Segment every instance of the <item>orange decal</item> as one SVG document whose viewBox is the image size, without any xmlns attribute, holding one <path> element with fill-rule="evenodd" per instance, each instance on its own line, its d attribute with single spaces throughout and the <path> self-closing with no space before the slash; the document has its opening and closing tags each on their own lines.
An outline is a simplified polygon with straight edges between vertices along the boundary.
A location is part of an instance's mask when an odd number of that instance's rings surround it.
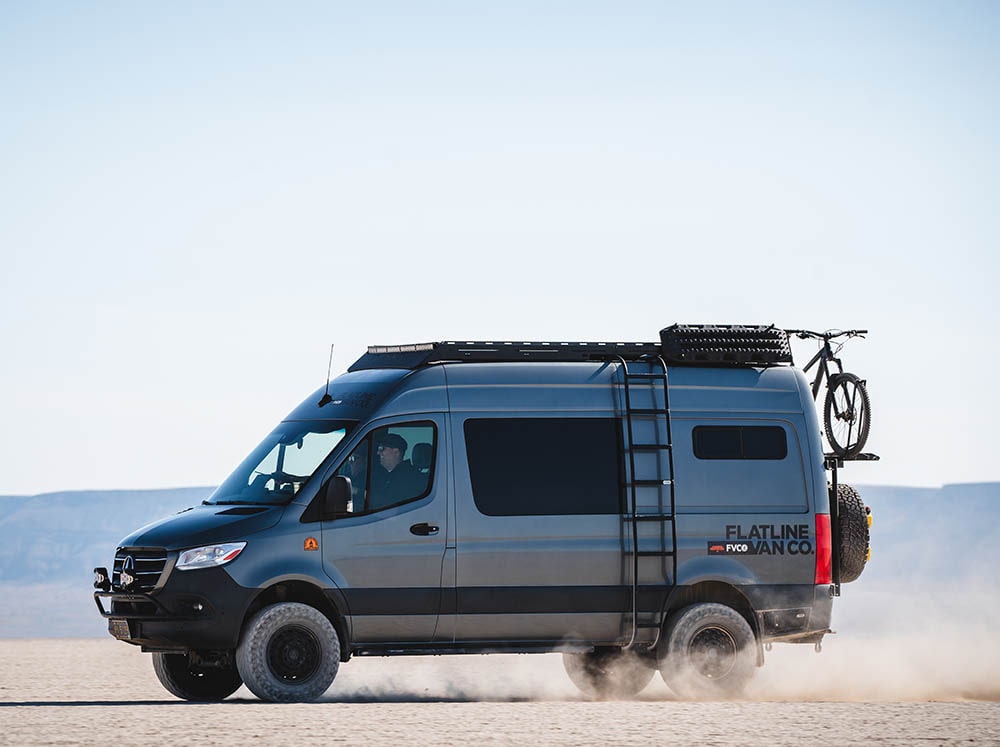
<svg viewBox="0 0 1000 747">
<path fill-rule="evenodd" d="M 319 549 L 318 542 L 316 538 L 310 536 L 305 539 L 304 544 L 304 551 L 316 551 Z"/>
</svg>

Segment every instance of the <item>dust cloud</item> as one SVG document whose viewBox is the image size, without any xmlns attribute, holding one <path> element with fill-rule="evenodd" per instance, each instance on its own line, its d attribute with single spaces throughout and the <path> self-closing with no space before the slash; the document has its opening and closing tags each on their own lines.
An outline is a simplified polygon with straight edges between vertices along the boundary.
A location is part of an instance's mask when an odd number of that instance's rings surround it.
<svg viewBox="0 0 1000 747">
<path fill-rule="evenodd" d="M 837 633 L 826 636 L 820 654 L 811 645 L 775 644 L 740 701 L 1000 701 L 1000 644 L 995 635 L 1000 626 L 1000 595 L 991 585 L 934 591 L 914 588 L 907 593 L 867 590 L 844 585 L 842 597 L 835 600 L 833 628 Z M 357 658 L 343 665 L 325 700 L 349 702 L 436 700 L 513 702 L 588 699 L 572 683 L 564 670 L 561 654 L 429 657 Z M 658 675 L 635 699 L 641 701 L 678 699 Z"/>
<path fill-rule="evenodd" d="M 639 696 L 626 700 L 594 700 L 583 695 L 569 682 L 559 654 L 429 657 L 357 658 L 343 665 L 335 684 L 317 704 L 263 704 L 243 688 L 221 704 L 191 704 L 173 698 L 156 681 L 148 654 L 110 639 L 0 639 L 0 745 L 86 745 L 104 743 L 159 747 L 165 744 L 217 747 L 247 742 L 284 747 L 339 744 L 392 745 L 556 745 L 719 745 L 737 743 L 746 747 L 799 747 L 803 744 L 835 744 L 839 747 L 907 747 L 918 742 L 939 745 L 1000 744 L 1000 704 L 967 699 L 995 695 L 995 689 L 985 676 L 995 651 L 977 660 L 968 635 L 928 656 L 938 636 L 912 637 L 853 639 L 845 634 L 818 656 L 808 647 L 776 647 L 745 700 L 733 702 L 684 702 L 675 699 L 658 674 Z"/>
</svg>

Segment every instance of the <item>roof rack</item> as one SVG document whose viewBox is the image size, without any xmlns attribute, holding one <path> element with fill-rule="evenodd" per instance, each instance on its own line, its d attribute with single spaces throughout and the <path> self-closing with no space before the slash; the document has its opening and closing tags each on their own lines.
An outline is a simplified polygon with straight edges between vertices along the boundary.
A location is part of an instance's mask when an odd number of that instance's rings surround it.
<svg viewBox="0 0 1000 747">
<path fill-rule="evenodd" d="M 563 342 L 453 341 L 398 345 L 373 346 L 347 370 L 352 371 L 387 368 L 413 369 L 440 362 L 560 362 L 605 360 L 621 358 L 628 360 L 657 355 L 675 365 L 767 366 L 793 362 L 785 332 L 773 326 L 749 325 L 679 325 L 675 324 L 660 331 L 660 342 Z"/>
</svg>

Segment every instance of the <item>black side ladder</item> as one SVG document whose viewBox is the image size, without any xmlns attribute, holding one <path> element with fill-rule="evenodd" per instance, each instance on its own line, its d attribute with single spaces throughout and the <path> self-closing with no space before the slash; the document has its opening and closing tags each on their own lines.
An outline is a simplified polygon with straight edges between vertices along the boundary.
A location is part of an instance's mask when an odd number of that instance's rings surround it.
<svg viewBox="0 0 1000 747">
<path fill-rule="evenodd" d="M 675 511 L 675 487 L 667 365 L 661 356 L 647 356 L 631 362 L 619 357 L 622 375 L 621 383 L 624 395 L 622 456 L 627 502 L 622 516 L 626 529 L 623 533 L 623 552 L 626 559 L 631 559 L 631 588 L 630 611 L 625 621 L 626 648 L 652 649 L 657 645 L 662 627 L 662 606 L 669 588 L 675 584 L 677 567 Z M 651 593 L 640 593 L 645 586 Z"/>
</svg>

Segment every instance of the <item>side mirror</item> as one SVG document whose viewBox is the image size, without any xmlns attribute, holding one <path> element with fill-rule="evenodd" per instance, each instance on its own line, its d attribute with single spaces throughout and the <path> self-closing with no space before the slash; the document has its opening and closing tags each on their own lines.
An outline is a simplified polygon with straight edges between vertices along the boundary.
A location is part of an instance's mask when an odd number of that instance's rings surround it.
<svg viewBox="0 0 1000 747">
<path fill-rule="evenodd" d="M 324 518 L 332 517 L 332 515 L 346 513 L 352 496 L 352 486 L 350 478 L 342 475 L 335 475 L 324 487 L 322 498 Z"/>
<path fill-rule="evenodd" d="M 300 522 L 305 523 L 332 519 L 347 513 L 347 509 L 352 496 L 352 487 L 350 479 L 341 475 L 336 475 L 322 486 L 313 500 L 303 513 Z"/>
</svg>

